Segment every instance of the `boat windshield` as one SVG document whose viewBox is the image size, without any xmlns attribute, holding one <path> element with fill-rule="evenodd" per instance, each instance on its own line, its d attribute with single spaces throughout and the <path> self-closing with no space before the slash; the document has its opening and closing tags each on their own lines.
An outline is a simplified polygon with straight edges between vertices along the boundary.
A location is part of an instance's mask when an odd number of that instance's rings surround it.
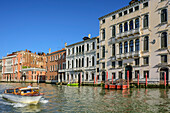
<svg viewBox="0 0 170 113">
<path fill-rule="evenodd" d="M 19 89 L 18 88 L 14 90 L 16 91 L 14 92 L 19 93 Z"/>
<path fill-rule="evenodd" d="M 14 91 L 14 89 L 8 89 L 7 88 L 6 93 L 13 93 Z"/>
</svg>

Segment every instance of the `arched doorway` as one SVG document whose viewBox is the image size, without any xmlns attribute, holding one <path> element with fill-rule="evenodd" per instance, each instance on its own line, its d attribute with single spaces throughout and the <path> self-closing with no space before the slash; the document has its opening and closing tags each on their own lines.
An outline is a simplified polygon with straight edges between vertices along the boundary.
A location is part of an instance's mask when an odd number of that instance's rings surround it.
<svg viewBox="0 0 170 113">
<path fill-rule="evenodd" d="M 62 74 L 60 74 L 60 82 L 62 82 Z"/>
<path fill-rule="evenodd" d="M 102 73 L 102 81 L 105 81 L 106 77 L 106 75 L 104 71 Z"/>
<path fill-rule="evenodd" d="M 127 71 L 129 71 L 129 81 L 133 80 L 132 79 L 132 66 L 129 65 L 125 67 L 125 78 L 127 81 Z"/>
<path fill-rule="evenodd" d="M 161 68 L 160 71 L 160 81 L 164 81 L 164 75 L 166 72 L 166 85 L 168 85 L 169 75 L 168 69 L 169 70 L 168 68 Z"/>
<path fill-rule="evenodd" d="M 80 86 L 81 80 L 81 74 L 79 72 L 78 77 L 78 82 Z"/>
</svg>

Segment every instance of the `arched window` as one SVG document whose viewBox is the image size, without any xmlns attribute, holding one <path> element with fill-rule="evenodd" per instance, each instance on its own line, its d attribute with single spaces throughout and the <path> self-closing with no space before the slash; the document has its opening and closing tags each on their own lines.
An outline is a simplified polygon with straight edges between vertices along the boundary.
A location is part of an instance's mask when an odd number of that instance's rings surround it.
<svg viewBox="0 0 170 113">
<path fill-rule="evenodd" d="M 130 46 L 129 51 L 132 52 L 133 52 L 133 40 L 130 41 Z"/>
<path fill-rule="evenodd" d="M 78 53 L 78 47 L 76 47 L 76 53 Z"/>
<path fill-rule="evenodd" d="M 166 48 L 167 46 L 167 32 L 163 32 L 161 35 L 161 48 Z"/>
<path fill-rule="evenodd" d="M 78 60 L 76 58 L 76 69 L 78 66 Z"/>
<path fill-rule="evenodd" d="M 131 20 L 129 24 L 129 29 L 132 30 L 133 28 L 133 20 Z"/>
<path fill-rule="evenodd" d="M 145 14 L 143 22 L 143 26 L 144 28 L 148 27 L 149 23 L 147 22 L 149 22 L 149 18 L 147 14 L 146 16 Z"/>
<path fill-rule="evenodd" d="M 115 56 L 115 52 L 116 48 L 115 50 L 115 44 L 113 44 L 112 47 L 112 56 Z"/>
<path fill-rule="evenodd" d="M 95 48 L 95 42 L 92 43 L 93 51 Z"/>
<path fill-rule="evenodd" d="M 104 59 L 105 55 L 105 46 L 103 46 L 102 51 L 102 56 Z"/>
<path fill-rule="evenodd" d="M 127 53 L 128 51 L 128 42 L 126 42 L 128 41 L 124 42 L 124 53 Z"/>
<path fill-rule="evenodd" d="M 112 26 L 112 37 L 115 37 L 116 35 L 116 27 L 114 26 Z"/>
<path fill-rule="evenodd" d="M 68 70 L 69 68 L 69 60 L 68 62 Z"/>
<path fill-rule="evenodd" d="M 124 32 L 128 31 L 128 23 L 126 21 L 124 24 Z"/>
<path fill-rule="evenodd" d="M 81 59 L 79 59 L 79 67 L 81 67 Z"/>
<path fill-rule="evenodd" d="M 94 61 L 95 63 L 94 55 L 92 58 L 92 66 L 94 66 Z"/>
<path fill-rule="evenodd" d="M 87 51 L 89 51 L 89 44 L 87 44 Z"/>
<path fill-rule="evenodd" d="M 139 18 L 135 19 L 135 29 L 138 28 L 139 28 Z"/>
<path fill-rule="evenodd" d="M 86 64 L 87 68 L 89 65 L 89 58 L 87 56 L 87 60 Z"/>
<path fill-rule="evenodd" d="M 72 59 L 72 68 L 74 68 L 74 61 Z"/>
<path fill-rule="evenodd" d="M 122 43 L 119 43 L 119 54 L 122 54 Z"/>
<path fill-rule="evenodd" d="M 135 42 L 135 51 L 139 51 L 139 39 L 136 39 Z"/>
<path fill-rule="evenodd" d="M 149 49 L 149 38 L 150 37 L 146 36 L 144 38 L 144 51 L 148 51 Z"/>
<path fill-rule="evenodd" d="M 82 58 L 82 67 L 84 67 L 84 58 Z"/>
<path fill-rule="evenodd" d="M 161 22 L 167 22 L 167 9 L 162 9 L 161 12 Z"/>
<path fill-rule="evenodd" d="M 105 29 L 103 29 L 102 32 L 102 40 L 105 40 Z"/>
<path fill-rule="evenodd" d="M 79 46 L 79 53 L 81 53 L 81 46 Z"/>
<path fill-rule="evenodd" d="M 82 45 L 82 52 L 84 52 L 84 45 Z"/>
<path fill-rule="evenodd" d="M 120 24 L 119 27 L 119 33 L 122 33 L 123 29 L 122 28 L 122 24 Z"/>
</svg>

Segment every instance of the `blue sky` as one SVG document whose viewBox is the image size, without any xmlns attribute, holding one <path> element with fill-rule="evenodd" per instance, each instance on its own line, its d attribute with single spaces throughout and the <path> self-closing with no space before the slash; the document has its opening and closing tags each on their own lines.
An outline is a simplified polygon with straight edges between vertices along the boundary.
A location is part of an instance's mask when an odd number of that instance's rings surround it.
<svg viewBox="0 0 170 113">
<path fill-rule="evenodd" d="M 23 50 L 27 49 L 33 52 L 43 52 L 47 53 L 49 48 L 53 51 L 60 50 L 58 49 L 64 48 L 64 44 L 66 41 L 68 45 L 81 41 L 84 36 L 88 36 L 90 33 L 92 37 L 99 36 L 99 23 L 98 18 L 116 10 L 128 5 L 130 0 L 0 0 L 0 60 L 4 56 L 15 51 Z"/>
</svg>

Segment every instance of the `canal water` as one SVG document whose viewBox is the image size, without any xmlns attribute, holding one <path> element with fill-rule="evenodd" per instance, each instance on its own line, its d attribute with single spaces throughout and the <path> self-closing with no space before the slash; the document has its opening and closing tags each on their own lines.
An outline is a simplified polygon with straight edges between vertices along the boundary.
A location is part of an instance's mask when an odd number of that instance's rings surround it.
<svg viewBox="0 0 170 113">
<path fill-rule="evenodd" d="M 103 112 L 135 112 L 137 113 L 142 112 L 147 112 L 152 113 L 160 112 L 164 113 L 166 112 L 170 112 L 170 90 L 166 89 L 143 89 L 145 88 L 140 89 L 120 90 L 107 90 L 103 89 L 100 87 L 92 87 L 86 86 L 78 87 L 64 86 L 60 86 L 48 84 L 41 84 L 39 85 L 40 89 L 41 92 L 45 94 L 44 96 L 37 105 L 31 105 L 19 103 L 12 103 L 8 101 L 3 99 L 1 94 L 2 94 L 4 90 L 8 88 L 12 88 L 24 86 L 28 86 L 28 84 L 14 83 L 0 83 L 0 112 L 10 113 L 13 112 L 40 112 L 42 113 L 53 112 L 57 113 L 62 112 Z M 33 84 L 33 86 L 37 86 L 37 84 Z"/>
</svg>

